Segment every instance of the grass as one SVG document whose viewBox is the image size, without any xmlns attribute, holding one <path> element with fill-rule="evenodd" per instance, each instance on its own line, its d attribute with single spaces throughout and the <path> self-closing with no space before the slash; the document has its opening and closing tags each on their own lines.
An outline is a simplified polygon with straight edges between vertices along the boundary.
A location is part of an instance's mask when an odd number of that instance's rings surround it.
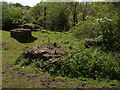
<svg viewBox="0 0 120 90">
<path fill-rule="evenodd" d="M 34 64 L 29 65 L 25 67 L 20 67 L 18 63 L 18 65 L 14 65 L 14 64 L 16 60 L 20 55 L 23 52 L 28 49 L 38 45 L 42 45 L 45 46 L 50 45 L 54 42 L 57 42 L 58 46 L 59 46 L 62 48 L 71 52 L 78 48 L 84 49 L 84 47 L 81 40 L 76 39 L 71 33 L 52 32 L 46 33 L 41 33 L 40 31 L 31 33 L 34 36 L 38 38 L 34 42 L 28 43 L 21 43 L 14 39 L 10 37 L 10 33 L 5 31 L 1 31 L 0 32 L 2 32 L 2 47 L 3 45 L 2 54 L 2 58 L 3 78 L 3 88 L 79 88 L 104 88 L 102 87 L 111 88 L 113 87 L 120 88 L 120 81 L 116 80 L 114 80 L 104 79 L 100 81 L 89 78 L 80 77 L 78 78 L 73 78 L 56 76 L 52 76 L 48 73 L 38 72 L 34 72 L 36 71 L 36 67 L 35 69 Z M 72 50 L 68 48 L 71 46 L 74 48 Z M 35 78 L 34 76 L 35 74 Z"/>
</svg>

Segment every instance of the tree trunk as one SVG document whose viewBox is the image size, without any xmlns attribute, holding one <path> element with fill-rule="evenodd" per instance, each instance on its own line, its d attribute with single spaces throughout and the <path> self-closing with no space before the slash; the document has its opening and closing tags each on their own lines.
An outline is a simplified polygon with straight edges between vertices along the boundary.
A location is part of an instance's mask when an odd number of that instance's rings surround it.
<svg viewBox="0 0 120 90">
<path fill-rule="evenodd" d="M 46 5 L 44 8 L 44 27 L 46 30 Z"/>
<path fill-rule="evenodd" d="M 72 26 L 74 26 L 78 23 L 77 16 L 77 4 L 76 2 L 74 6 L 73 17 L 74 25 Z"/>
</svg>

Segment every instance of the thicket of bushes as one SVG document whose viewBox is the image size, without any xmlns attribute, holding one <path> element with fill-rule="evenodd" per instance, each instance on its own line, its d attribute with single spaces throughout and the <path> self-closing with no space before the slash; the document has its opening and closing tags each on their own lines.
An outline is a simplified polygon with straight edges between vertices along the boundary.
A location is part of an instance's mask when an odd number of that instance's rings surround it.
<svg viewBox="0 0 120 90">
<path fill-rule="evenodd" d="M 98 38 L 101 43 L 103 43 L 103 45 L 104 49 L 112 51 L 119 51 L 120 49 L 120 29 L 119 31 L 120 27 L 119 29 L 117 21 L 115 24 L 114 20 L 106 18 L 106 17 L 104 18 L 96 19 L 92 17 L 88 17 L 87 20 L 87 21 L 82 22 L 77 26 L 74 27 L 73 31 L 74 35 L 78 38 Z"/>
<path fill-rule="evenodd" d="M 85 20 L 86 19 L 87 20 L 79 22 L 75 27 L 73 27 L 72 31 L 77 38 L 95 38 L 99 36 L 100 34 L 100 27 L 98 22 L 97 19 L 93 18 L 95 17 L 90 16 L 86 16 Z"/>
<path fill-rule="evenodd" d="M 112 79 L 120 79 L 120 62 L 118 57 L 113 57 L 111 53 L 107 53 L 103 52 L 99 49 L 95 49 L 91 48 L 90 49 L 86 49 L 81 51 L 82 50 L 77 50 L 77 51 L 70 55 L 68 55 L 60 60 L 57 60 L 59 61 L 53 63 L 48 61 L 37 60 L 37 62 L 34 62 L 36 68 L 38 68 L 38 71 L 43 72 L 47 72 L 51 74 L 51 75 L 64 76 L 70 77 L 73 78 L 77 78 L 82 76 L 91 78 L 95 79 L 99 79 L 99 80 L 103 78 Z M 30 64 L 29 60 L 26 59 L 25 61 L 24 58 L 21 62 L 21 66 L 25 66 Z"/>
<path fill-rule="evenodd" d="M 117 21 L 115 24 L 113 21 L 106 18 L 104 18 L 100 20 L 100 24 L 101 28 L 100 27 L 101 31 L 101 42 L 103 43 L 107 50 L 116 51 L 120 51 L 120 28 L 118 26 Z"/>
</svg>

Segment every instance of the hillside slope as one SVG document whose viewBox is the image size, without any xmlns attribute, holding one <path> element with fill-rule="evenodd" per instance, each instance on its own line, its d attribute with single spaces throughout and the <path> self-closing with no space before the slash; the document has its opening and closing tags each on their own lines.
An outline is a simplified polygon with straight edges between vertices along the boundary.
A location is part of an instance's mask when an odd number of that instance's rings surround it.
<svg viewBox="0 0 120 90">
<path fill-rule="evenodd" d="M 117 80 L 113 80 L 105 79 L 101 81 L 88 78 L 81 77 L 77 78 L 72 78 L 56 76 L 53 76 L 48 73 L 38 72 L 36 72 L 36 67 L 35 69 L 34 64 L 29 65 L 25 67 L 20 67 L 20 65 L 14 65 L 14 64 L 16 60 L 20 55 L 20 54 L 26 50 L 35 46 L 40 45 L 45 46 L 50 44 L 54 42 L 56 42 L 63 48 L 67 50 L 68 50 L 69 46 L 72 46 L 74 51 L 74 47 L 75 48 L 81 47 L 81 49 L 84 48 L 82 44 L 81 46 L 82 40 L 81 40 L 76 39 L 71 33 L 67 33 L 61 32 L 63 33 L 57 32 L 50 32 L 44 33 L 37 31 L 39 32 L 32 32 L 33 36 L 37 37 L 37 40 L 33 41 L 35 42 L 27 43 L 21 43 L 14 39 L 10 37 L 10 33 L 5 31 L 1 31 L 0 32 L 2 32 L 2 47 L 3 45 L 2 54 L 2 66 L 3 88 L 120 88 L 120 82 Z M 66 42 L 69 42 L 67 45 Z"/>
</svg>

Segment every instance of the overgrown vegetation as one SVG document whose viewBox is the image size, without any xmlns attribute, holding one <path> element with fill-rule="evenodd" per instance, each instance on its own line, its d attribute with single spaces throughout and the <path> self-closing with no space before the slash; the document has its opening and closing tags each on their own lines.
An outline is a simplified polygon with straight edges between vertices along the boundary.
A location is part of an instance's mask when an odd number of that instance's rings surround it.
<svg viewBox="0 0 120 90">
<path fill-rule="evenodd" d="M 73 26 L 73 31 L 74 35 L 78 38 L 95 38 L 99 36 L 100 34 L 100 28 L 99 23 L 97 19 L 91 16 L 87 16 L 85 19 L 87 20 L 85 21 L 80 21 L 74 28 Z"/>
<path fill-rule="evenodd" d="M 19 26 L 23 24 L 26 22 L 25 18 L 27 17 L 24 16 L 27 11 L 29 7 L 30 6 L 24 6 L 18 3 L 14 4 L 9 4 L 6 2 L 2 2 L 2 29 L 4 30 L 8 30 L 9 31 L 11 29 L 21 27 Z"/>
<path fill-rule="evenodd" d="M 9 4 L 5 2 L 2 2 L 3 6 L 3 25 L 3 30 L 7 30 L 8 31 L 11 29 L 15 28 L 22 27 L 26 28 L 26 26 L 30 28 L 33 32 L 33 28 L 38 30 L 38 32 L 34 32 L 32 33 L 36 36 L 37 36 L 38 40 L 34 41 L 36 43 L 26 44 L 28 43 L 24 44 L 28 47 L 32 47 L 36 45 L 46 46 L 50 46 L 52 42 L 56 42 L 58 46 L 58 48 L 62 48 L 67 53 L 61 59 L 56 62 L 52 63 L 53 62 L 44 61 L 40 59 L 36 60 L 36 62 L 30 62 L 29 59 L 24 59 L 24 54 L 19 55 L 19 56 L 15 62 L 16 65 L 20 63 L 20 66 L 34 65 L 34 66 L 38 71 L 43 72 L 47 72 L 51 74 L 52 75 L 69 77 L 74 78 L 84 77 L 91 78 L 99 80 L 103 79 L 115 80 L 113 79 L 120 80 L 120 45 L 120 2 L 112 3 L 113 2 L 103 3 L 98 2 L 94 3 L 86 3 L 88 2 L 80 3 L 77 2 L 59 3 L 40 2 L 37 5 L 33 7 L 23 6 L 19 3 L 15 4 Z M 102 44 L 99 46 L 84 47 L 84 43 L 86 39 L 93 39 L 97 40 Z M 3 47 L 6 51 L 8 47 L 12 47 L 14 49 L 12 46 L 5 44 Z M 25 46 L 23 46 L 26 51 Z M 18 49 L 20 50 L 19 46 Z M 11 42 L 6 42 L 9 43 Z"/>
<path fill-rule="evenodd" d="M 76 44 L 72 45 L 72 40 L 70 39 L 66 42 L 67 41 L 62 41 L 61 43 L 62 38 L 58 41 L 56 41 L 58 39 L 55 40 L 57 43 L 58 46 L 64 45 L 63 46 L 59 48 L 64 48 L 66 52 L 63 58 L 58 60 L 58 61 L 53 63 L 53 62 L 46 61 L 39 59 L 35 60 L 35 62 L 32 62 L 29 59 L 24 59 L 24 54 L 17 58 L 16 63 L 16 64 L 20 64 L 20 66 L 26 66 L 31 64 L 32 63 L 33 63 L 36 68 L 39 69 L 36 71 L 43 72 L 47 72 L 51 74 L 51 75 L 60 76 L 75 78 L 81 77 L 82 76 L 95 79 L 100 80 L 104 78 L 113 80 L 115 79 L 119 80 L 120 73 L 120 64 L 119 57 L 120 59 L 119 52 L 105 52 L 100 49 L 102 48 L 97 47 L 85 48 L 82 43 L 82 41 L 75 40 L 76 42 Z M 46 45 L 51 45 L 49 41 L 49 44 L 47 39 L 43 42 L 45 47 Z M 51 40 L 50 36 L 46 36 L 45 36 L 46 38 L 49 37 L 50 41 Z M 78 45 L 78 42 L 81 43 L 81 46 Z M 51 32 L 49 32 L 49 34 L 50 35 L 53 33 Z M 69 36 L 70 33 L 66 34 Z M 42 33 L 46 34 L 47 32 L 46 33 L 42 32 Z M 65 37 L 63 38 L 64 40 L 65 38 Z M 61 37 L 60 33 L 59 34 Z M 75 48 L 70 48 L 73 47 Z M 43 31 L 45 31 L 44 29 Z M 58 37 L 60 36 L 56 36 Z M 70 43 L 67 43 L 68 42 Z"/>
<path fill-rule="evenodd" d="M 53 87 L 56 86 L 64 85 L 69 88 L 70 87 L 80 87 L 82 83 L 83 84 L 86 83 L 88 88 L 95 87 L 95 88 L 110 87 L 119 87 L 119 68 L 117 65 L 119 64 L 119 60 L 120 56 L 119 53 L 110 53 L 108 54 L 104 52 L 100 51 L 100 49 L 91 48 L 85 49 L 85 48 L 82 43 L 83 40 L 76 39 L 71 33 L 66 33 L 68 34 L 57 32 L 51 32 L 50 30 L 49 34 L 45 33 L 37 32 L 33 32 L 32 35 L 38 38 L 36 41 L 29 43 L 20 43 L 16 40 L 10 37 L 9 36 L 9 32 L 3 31 L 2 30 L 3 38 L 3 60 L 2 65 L 3 63 L 3 72 L 4 72 L 9 74 L 3 74 L 3 87 L 43 87 L 42 83 L 40 83 L 44 81 L 48 86 L 47 82 L 49 79 L 46 82 L 46 78 L 53 78 L 55 82 L 51 81 Z M 51 63 L 39 60 L 36 62 L 31 62 L 27 59 L 24 59 L 23 52 L 35 46 L 40 45 L 44 46 L 49 45 L 50 43 L 48 44 L 48 37 L 49 37 L 51 44 L 53 42 L 57 42 L 57 46 L 58 45 L 62 46 L 59 48 L 63 48 L 68 51 L 67 52 L 64 58 L 55 63 Z M 36 75 L 36 71 L 38 76 L 39 74 L 39 76 L 29 80 L 29 77 L 27 79 L 27 75 L 31 75 L 30 77 L 32 77 L 32 75 Z M 26 72 L 24 76 L 24 73 L 22 77 L 20 77 L 22 72 L 23 73 Z M 59 76 L 59 81 L 54 78 L 56 78 L 58 78 L 55 76 Z M 48 71 L 52 75 L 48 77 Z M 18 79 L 13 79 L 13 75 L 16 78 Z M 29 73 L 27 72 L 31 71 L 34 73 Z M 21 84 L 24 80 L 25 84 Z M 65 83 L 60 81 L 65 80 Z M 72 49 L 68 47 L 71 45 Z M 56 83 L 58 82 L 62 82 L 60 84 Z M 92 74 L 91 70 L 94 70 Z M 47 72 L 45 73 L 40 73 L 42 72 Z M 101 75 L 100 73 L 105 73 Z M 111 80 L 113 79 L 118 79 L 116 80 Z M 112 84 L 116 86 L 114 86 L 110 85 Z M 94 67 L 99 66 L 98 68 Z M 57 39 L 59 36 L 59 40 Z M 112 75 L 116 75 L 115 77 Z M 19 68 L 20 70 L 16 69 Z M 97 72 L 94 71 L 95 69 Z M 70 41 L 69 42 L 69 43 L 66 42 Z M 16 65 L 13 64 L 17 63 L 16 64 Z M 105 68 L 100 68 L 103 67 Z M 19 71 L 14 71 L 17 70 Z M 72 78 L 74 79 L 69 79 Z M 89 79 L 92 78 L 94 79 Z M 10 83 L 5 83 L 8 82 Z"/>
<path fill-rule="evenodd" d="M 111 21 L 107 19 L 103 19 L 100 21 L 101 31 L 101 39 L 104 44 L 104 45 L 106 48 L 107 49 L 113 51 L 120 51 L 120 47 L 119 49 L 120 45 L 120 31 L 116 23 L 114 23 Z"/>
<path fill-rule="evenodd" d="M 115 57 L 111 54 L 113 53 L 107 53 L 103 52 L 99 49 L 95 49 L 91 48 L 90 49 L 80 50 L 75 50 L 75 52 L 73 52 L 67 55 L 63 58 L 59 60 L 58 61 L 53 63 L 53 62 L 46 61 L 39 59 L 34 62 L 36 68 L 38 68 L 38 71 L 43 72 L 47 72 L 51 74 L 51 75 L 64 76 L 70 77 L 74 78 L 75 77 L 77 78 L 81 76 L 87 77 L 99 80 L 103 78 L 112 79 L 120 79 L 120 64 L 119 57 Z M 20 65 L 23 66 L 29 65 L 31 63 L 29 59 L 24 60 L 23 58 Z"/>
</svg>

